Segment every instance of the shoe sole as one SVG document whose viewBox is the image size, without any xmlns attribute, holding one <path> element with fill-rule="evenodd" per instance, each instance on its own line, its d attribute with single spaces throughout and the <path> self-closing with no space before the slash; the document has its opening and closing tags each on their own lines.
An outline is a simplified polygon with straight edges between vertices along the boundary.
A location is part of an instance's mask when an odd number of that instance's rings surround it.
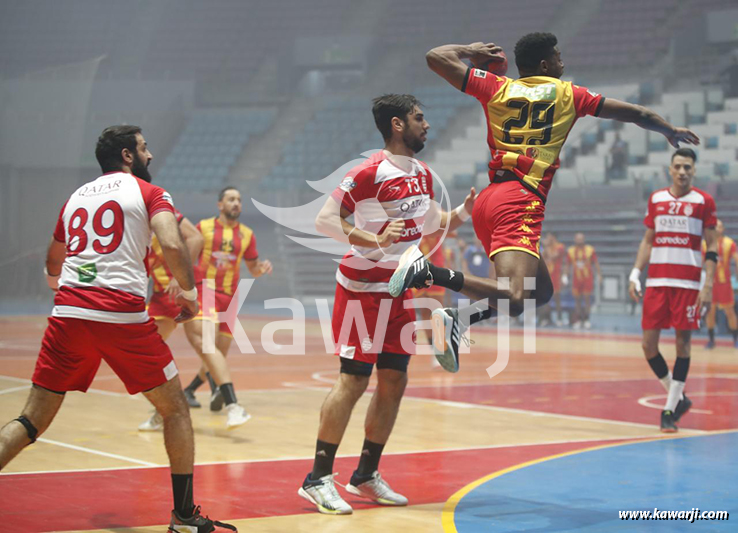
<svg viewBox="0 0 738 533">
<path fill-rule="evenodd" d="M 661 432 L 664 433 L 674 433 L 678 432 L 678 428 L 661 428 Z"/>
<path fill-rule="evenodd" d="M 374 498 L 368 495 L 364 494 L 361 490 L 354 486 L 350 484 L 345 486 L 346 491 L 356 496 L 364 498 L 384 506 L 406 506 L 409 504 L 406 502 L 393 502 L 395 501 L 379 498 Z"/>
<path fill-rule="evenodd" d="M 163 426 L 154 428 L 150 427 L 142 427 L 138 426 L 138 431 L 143 432 L 156 432 L 161 431 L 163 430 Z"/>
<path fill-rule="evenodd" d="M 226 424 L 226 429 L 231 430 L 235 428 L 239 427 L 243 425 L 251 419 L 251 415 L 247 413 L 244 419 L 240 422 L 236 424 Z"/>
<path fill-rule="evenodd" d="M 348 515 L 353 513 L 353 508 L 347 511 L 335 510 L 328 509 L 318 503 L 301 487 L 298 491 L 298 495 L 317 507 L 318 511 L 323 514 L 334 515 Z"/>
<path fill-rule="evenodd" d="M 399 297 L 404 291 L 405 279 L 409 266 L 414 262 L 415 258 L 411 259 L 414 254 L 415 256 L 415 250 L 420 250 L 416 245 L 412 245 L 401 255 L 398 266 L 390 279 L 388 286 L 389 292 L 392 297 Z"/>
<path fill-rule="evenodd" d="M 459 369 L 459 365 L 450 348 L 446 334 L 445 319 L 446 312 L 441 309 L 432 312 L 432 328 L 434 355 L 436 359 L 443 369 L 451 373 L 457 373 Z"/>
</svg>

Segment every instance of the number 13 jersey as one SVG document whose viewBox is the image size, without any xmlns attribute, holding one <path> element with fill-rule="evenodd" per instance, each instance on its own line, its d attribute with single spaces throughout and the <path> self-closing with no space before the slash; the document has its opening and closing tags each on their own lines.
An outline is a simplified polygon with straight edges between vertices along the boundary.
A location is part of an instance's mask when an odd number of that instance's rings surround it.
<svg viewBox="0 0 738 533">
<path fill-rule="evenodd" d="M 148 282 L 147 255 L 151 237 L 150 219 L 160 211 L 174 212 L 171 196 L 165 191 L 128 173 L 115 172 L 106 174 L 80 187 L 74 192 L 61 210 L 54 234 L 54 239 L 65 244 L 67 252 L 64 262 L 52 316 L 76 318 L 107 323 L 142 323 L 148 320 L 145 304 Z"/>
<path fill-rule="evenodd" d="M 536 76 L 512 79 L 475 68 L 469 68 L 461 90 L 477 98 L 484 108 L 488 130 L 487 140 L 491 152 L 490 179 L 493 179 L 495 171 L 506 170 L 513 172 L 518 179 L 545 202 L 555 172 L 559 167 L 559 154 L 571 129 L 578 118 L 588 115 L 598 116 L 605 98 L 582 87 L 552 77 Z"/>
</svg>

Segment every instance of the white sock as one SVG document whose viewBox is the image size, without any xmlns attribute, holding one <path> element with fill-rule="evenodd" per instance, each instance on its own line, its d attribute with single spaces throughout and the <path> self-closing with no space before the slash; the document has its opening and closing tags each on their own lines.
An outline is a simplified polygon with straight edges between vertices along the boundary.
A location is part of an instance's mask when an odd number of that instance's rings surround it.
<svg viewBox="0 0 738 533">
<path fill-rule="evenodd" d="M 685 383 L 677 380 L 672 380 L 671 387 L 670 387 L 668 396 L 664 410 L 673 412 L 682 396 L 685 385 Z"/>
<path fill-rule="evenodd" d="M 671 385 L 672 379 L 672 373 L 670 372 L 664 377 L 659 379 L 666 392 L 669 393 Z"/>
</svg>

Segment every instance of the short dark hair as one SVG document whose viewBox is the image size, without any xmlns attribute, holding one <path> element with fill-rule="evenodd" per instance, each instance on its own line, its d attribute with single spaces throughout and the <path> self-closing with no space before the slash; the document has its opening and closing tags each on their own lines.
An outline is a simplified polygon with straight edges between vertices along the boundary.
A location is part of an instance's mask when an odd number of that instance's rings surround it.
<svg viewBox="0 0 738 533">
<path fill-rule="evenodd" d="M 697 160 L 697 156 L 694 150 L 690 148 L 679 148 L 672 154 L 671 161 L 677 156 L 687 157 L 692 159 L 695 164 Z"/>
<path fill-rule="evenodd" d="M 219 192 L 218 199 L 219 202 L 222 201 L 227 191 L 232 190 L 234 190 L 240 193 L 240 191 L 234 186 L 229 185 L 225 187 Z"/>
<path fill-rule="evenodd" d="M 127 149 L 135 153 L 137 142 L 136 135 L 142 132 L 141 127 L 130 125 L 117 125 L 106 128 L 99 137 L 96 146 L 95 155 L 103 173 L 113 172 L 121 170 L 123 161 L 121 154 L 122 149 Z"/>
<path fill-rule="evenodd" d="M 551 33 L 536 32 L 527 34 L 518 40 L 514 48 L 515 62 L 520 72 L 536 72 L 541 61 L 551 58 L 554 52 L 554 48 L 558 42 L 556 36 Z"/>
<path fill-rule="evenodd" d="M 406 122 L 408 114 L 412 111 L 415 106 L 422 106 L 421 102 L 413 95 L 405 94 L 385 94 L 372 100 L 373 106 L 372 110 L 376 125 L 386 142 L 391 138 L 392 130 L 391 119 L 397 117 Z"/>
</svg>

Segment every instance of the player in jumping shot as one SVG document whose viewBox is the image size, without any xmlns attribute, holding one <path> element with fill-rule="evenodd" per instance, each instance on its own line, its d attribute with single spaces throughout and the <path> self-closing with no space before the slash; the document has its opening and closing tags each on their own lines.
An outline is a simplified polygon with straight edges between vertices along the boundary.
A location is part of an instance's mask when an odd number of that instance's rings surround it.
<svg viewBox="0 0 738 533">
<path fill-rule="evenodd" d="M 713 281 L 718 256 L 717 252 L 716 211 L 714 199 L 707 193 L 692 186 L 695 173 L 696 153 L 688 148 L 681 148 L 674 152 L 669 169 L 672 180 L 672 186 L 654 192 L 650 197 L 644 223 L 647 229 L 639 247 L 635 264 L 629 278 L 629 295 L 636 301 L 643 296 L 643 310 L 642 323 L 643 333 L 642 348 L 648 363 L 668 394 L 661 416 L 661 432 L 677 432 L 676 422 L 690 409 L 692 402 L 683 394 L 690 363 L 692 331 L 698 329 L 702 307 L 711 303 L 713 294 Z M 661 330 L 675 328 L 676 338 L 676 360 L 671 373 L 658 347 Z M 640 274 L 645 265 L 649 264 L 645 295 L 641 291 Z M 705 238 L 704 285 L 700 288 L 702 266 L 701 241 Z"/>
<path fill-rule="evenodd" d="M 470 325 L 495 315 L 499 301 L 507 302 L 510 316 L 522 315 L 525 299 L 534 299 L 538 307 L 549 301 L 553 292 L 553 286 L 546 263 L 539 256 L 539 242 L 547 198 L 555 171 L 559 166 L 559 155 L 569 132 L 576 121 L 587 115 L 633 123 L 643 128 L 661 133 L 676 147 L 681 142 L 696 144 L 700 141 L 692 131 L 672 126 L 655 113 L 643 107 L 604 97 L 585 88 L 561 80 L 564 68 L 556 37 L 549 33 L 532 33 L 522 37 L 515 46 L 515 61 L 520 74 L 520 79 L 512 79 L 482 69 L 489 64 L 491 71 L 502 59 L 500 46 L 478 42 L 468 45 L 445 45 L 432 49 L 426 56 L 429 67 L 455 87 L 479 100 L 487 118 L 488 134 L 487 138 L 492 157 L 489 166 L 490 185 L 480 193 L 472 215 L 475 232 L 495 266 L 497 280 L 466 275 L 430 264 L 416 247 L 407 250 L 390 282 L 390 294 L 401 295 L 406 288 L 436 284 L 470 296 L 476 303 L 464 309 L 447 308 L 433 312 L 433 342 L 435 355 L 446 370 L 458 371 L 458 345 L 462 334 Z M 463 60 L 470 60 L 473 66 L 469 67 Z"/>
</svg>

